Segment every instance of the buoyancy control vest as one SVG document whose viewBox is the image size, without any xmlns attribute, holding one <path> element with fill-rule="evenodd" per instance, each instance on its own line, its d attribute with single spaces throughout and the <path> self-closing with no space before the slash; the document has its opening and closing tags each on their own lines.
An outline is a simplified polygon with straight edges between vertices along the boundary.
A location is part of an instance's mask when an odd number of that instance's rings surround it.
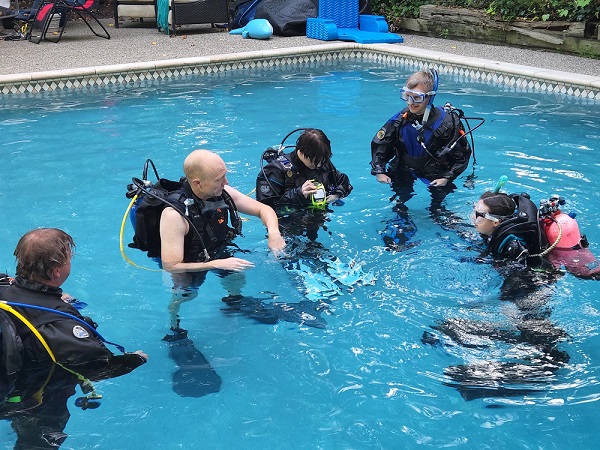
<svg viewBox="0 0 600 450">
<path fill-rule="evenodd" d="M 194 195 L 188 182 L 184 181 L 180 190 L 170 194 L 167 199 L 181 215 L 190 219 L 193 225 L 185 236 L 184 245 L 184 262 L 195 262 L 204 261 L 204 250 L 208 251 L 211 256 L 216 251 L 231 243 L 234 237 L 241 233 L 241 220 L 238 214 L 237 209 L 230 195 L 224 189 L 221 196 L 203 200 Z M 228 224 L 231 217 L 232 229 Z"/>
<path fill-rule="evenodd" d="M 435 133 L 439 135 L 442 131 L 440 128 L 447 114 L 443 108 L 438 107 L 436 108 L 439 112 L 439 116 L 432 124 L 424 126 L 415 122 L 411 121 L 407 118 L 401 126 L 399 131 L 402 136 L 402 140 L 406 148 L 406 153 L 403 158 L 404 165 L 413 169 L 420 170 L 424 167 L 432 156 L 432 151 L 430 148 L 431 142 Z"/>
<path fill-rule="evenodd" d="M 274 164 L 280 168 L 285 175 L 284 183 L 285 191 L 292 189 L 296 187 L 296 179 L 298 171 L 294 166 L 290 158 L 290 154 L 280 153 L 276 154 L 265 152 L 265 156 L 262 158 L 270 164 Z M 265 175 L 265 179 L 269 180 Z"/>
<path fill-rule="evenodd" d="M 225 244 L 242 231 L 242 223 L 234 202 L 230 195 L 224 189 L 221 196 L 204 201 L 196 197 L 192 192 L 188 182 L 183 178 L 178 182 L 161 178 L 153 186 L 146 188 L 141 180 L 134 179 L 134 185 L 129 188 L 128 196 L 132 197 L 135 191 L 140 197 L 132 209 L 130 215 L 134 230 L 133 242 L 128 246 L 147 252 L 148 257 L 161 257 L 160 218 L 165 207 L 170 206 L 180 213 L 189 224 L 191 228 L 185 238 L 184 257 L 185 262 L 202 262 L 206 260 L 206 254 L 220 245 Z M 230 218 L 232 229 L 227 225 Z"/>
<path fill-rule="evenodd" d="M 17 377 L 22 364 L 23 345 L 22 341 L 10 316 L 0 309 L 0 409 L 14 389 Z M 10 280 L 7 274 L 0 274 L 0 300 L 5 300 L 2 293 L 10 286 Z"/>
<path fill-rule="evenodd" d="M 499 256 L 502 254 L 504 247 L 514 239 L 520 240 L 527 248 L 529 254 L 528 258 L 538 257 L 543 250 L 547 245 L 547 241 L 539 222 L 538 210 L 535 204 L 531 200 L 529 194 L 523 193 L 510 195 L 516 206 L 516 212 L 509 218 L 504 220 L 498 225 L 489 239 L 487 245 L 487 249 L 483 252 L 482 256 L 486 256 L 490 253 L 495 256 Z"/>
<path fill-rule="evenodd" d="M 17 332 L 15 325 L 9 314 L 0 309 L 0 409 L 14 390 L 16 381 L 23 362 L 23 344 L 21 339 Z M 4 300 L 3 293 L 9 286 L 8 276 L 4 274 L 0 274 L 0 299 Z"/>
</svg>

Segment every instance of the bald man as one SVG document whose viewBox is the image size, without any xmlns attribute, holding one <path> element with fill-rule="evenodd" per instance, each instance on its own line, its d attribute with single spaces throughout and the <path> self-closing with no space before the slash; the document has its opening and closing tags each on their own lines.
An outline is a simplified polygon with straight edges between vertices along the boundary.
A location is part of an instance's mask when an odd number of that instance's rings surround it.
<svg viewBox="0 0 600 450">
<path fill-rule="evenodd" d="M 240 231 L 240 224 L 237 212 L 258 217 L 266 227 L 268 235 L 268 247 L 276 255 L 283 251 L 285 242 L 280 233 L 277 216 L 272 208 L 245 195 L 228 185 L 226 165 L 220 156 L 207 150 L 195 150 L 185 159 L 183 168 L 186 178 L 180 191 L 170 195 L 169 199 L 177 209 L 170 207 L 165 208 L 161 215 L 160 226 L 162 268 L 171 274 L 174 282 L 173 300 L 170 305 L 171 327 L 176 333 L 180 330 L 178 313 L 181 302 L 191 300 L 197 296 L 197 289 L 204 281 L 208 271 L 213 271 L 221 278 L 230 296 L 239 296 L 244 277 L 242 272 L 253 267 L 253 263 L 245 259 L 234 257 L 230 247 L 233 239 Z M 227 224 L 230 220 L 232 227 Z"/>
</svg>

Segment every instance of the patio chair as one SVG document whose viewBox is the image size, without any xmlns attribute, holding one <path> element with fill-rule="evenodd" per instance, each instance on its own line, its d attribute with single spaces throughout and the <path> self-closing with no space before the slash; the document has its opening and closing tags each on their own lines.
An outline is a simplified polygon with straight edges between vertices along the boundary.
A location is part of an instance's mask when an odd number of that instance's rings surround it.
<svg viewBox="0 0 600 450">
<path fill-rule="evenodd" d="M 118 17 L 130 17 L 139 18 L 142 23 L 144 19 L 149 19 L 156 20 L 156 0 L 113 0 L 114 8 L 114 24 L 115 28 L 119 28 L 119 24 Z"/>
<path fill-rule="evenodd" d="M 229 7 L 228 0 L 157 0 L 157 18 L 159 29 L 162 29 L 173 36 L 176 34 L 176 27 L 181 25 L 204 24 L 209 23 L 214 27 L 216 23 L 220 23 L 229 24 Z"/>
<path fill-rule="evenodd" d="M 39 43 L 44 39 L 55 43 L 59 42 L 68 23 L 70 16 L 74 14 L 81 18 L 94 35 L 106 39 L 110 39 L 110 35 L 93 11 L 97 8 L 96 0 L 44 0 L 37 12 L 29 39 L 32 43 Z M 92 26 L 95 22 L 96 29 Z"/>
<path fill-rule="evenodd" d="M 28 39 L 34 17 L 40 4 L 40 0 L 34 0 L 30 8 L 26 9 L 21 9 L 18 0 L 0 0 L 0 20 L 4 29 L 12 30 L 14 34 L 3 37 L 6 40 L 23 40 Z"/>
<path fill-rule="evenodd" d="M 0 21 L 3 29 L 14 29 L 14 17 L 18 14 L 19 10 L 18 0 L 0 0 Z"/>
<path fill-rule="evenodd" d="M 12 0 L 0 0 L 0 20 L 8 19 L 14 17 L 18 10 L 18 1 L 14 5 Z"/>
</svg>

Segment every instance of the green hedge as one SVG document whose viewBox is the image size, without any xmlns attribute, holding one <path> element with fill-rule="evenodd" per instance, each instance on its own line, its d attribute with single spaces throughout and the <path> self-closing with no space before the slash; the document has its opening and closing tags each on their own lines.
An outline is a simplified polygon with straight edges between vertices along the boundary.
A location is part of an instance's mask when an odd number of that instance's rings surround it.
<svg viewBox="0 0 600 450">
<path fill-rule="evenodd" d="M 471 8 L 484 10 L 492 16 L 506 20 L 524 19 L 529 20 L 559 20 L 577 22 L 597 22 L 600 18 L 600 0 L 483 0 L 371 0 L 373 14 L 381 14 L 391 21 L 403 18 L 419 18 L 419 6 L 430 4 Z"/>
</svg>

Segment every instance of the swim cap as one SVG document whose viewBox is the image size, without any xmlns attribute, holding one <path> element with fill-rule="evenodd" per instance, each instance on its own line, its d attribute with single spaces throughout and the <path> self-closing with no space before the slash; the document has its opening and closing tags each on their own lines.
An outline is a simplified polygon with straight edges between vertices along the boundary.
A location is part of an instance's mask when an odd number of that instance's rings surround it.
<svg viewBox="0 0 600 450">
<path fill-rule="evenodd" d="M 548 225 L 545 226 L 545 233 L 549 243 L 551 245 L 556 241 L 559 235 L 559 228 L 556 221 L 562 230 L 562 235 L 556 248 L 571 248 L 579 244 L 581 239 L 581 235 L 576 220 L 564 213 L 561 213 L 553 217 L 556 222 L 552 222 Z"/>
</svg>

